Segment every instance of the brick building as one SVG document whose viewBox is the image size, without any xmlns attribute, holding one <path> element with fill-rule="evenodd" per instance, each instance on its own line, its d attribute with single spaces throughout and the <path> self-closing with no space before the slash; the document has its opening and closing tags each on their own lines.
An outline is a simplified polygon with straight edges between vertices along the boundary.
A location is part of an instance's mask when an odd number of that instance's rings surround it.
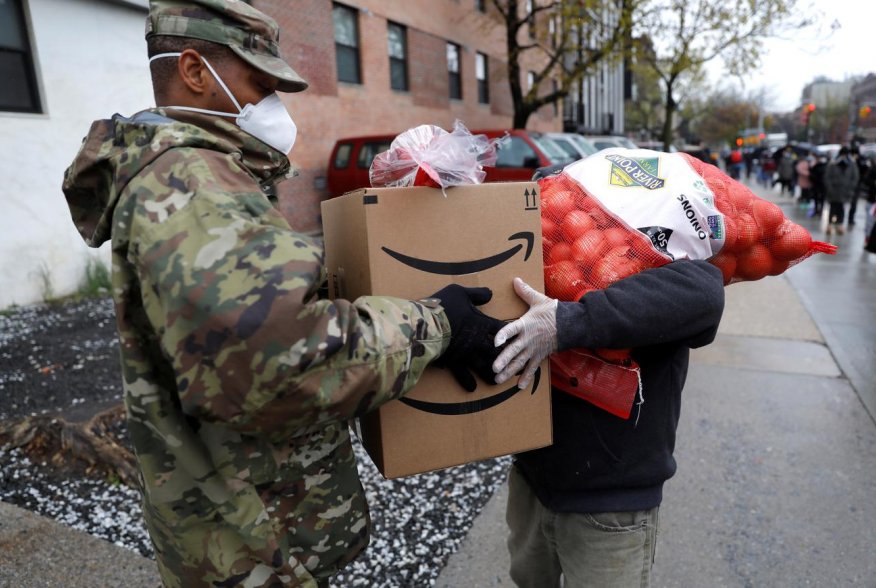
<svg viewBox="0 0 876 588">
<path fill-rule="evenodd" d="M 300 131 L 290 158 L 301 174 L 281 191 L 281 203 L 287 218 L 294 219 L 300 230 L 319 232 L 319 202 L 326 196 L 325 175 L 331 149 L 338 138 L 358 135 L 396 133 L 421 124 L 432 124 L 451 129 L 454 119 L 460 119 L 470 128 L 505 128 L 511 125 L 513 111 L 507 81 L 505 35 L 500 23 L 480 8 L 490 3 L 473 0 L 345 0 L 344 4 L 322 0 L 252 0 L 251 4 L 275 18 L 281 26 L 281 45 L 286 58 L 310 84 L 308 91 L 283 97 Z M 547 105 L 528 120 L 528 129 L 557 132 L 563 128 L 562 110 Z M 522 72 L 534 69 L 523 64 Z"/>
<path fill-rule="evenodd" d="M 871 73 L 853 85 L 851 90 L 849 119 L 853 122 L 850 126 L 850 137 L 867 142 L 876 142 L 876 74 Z"/>
</svg>

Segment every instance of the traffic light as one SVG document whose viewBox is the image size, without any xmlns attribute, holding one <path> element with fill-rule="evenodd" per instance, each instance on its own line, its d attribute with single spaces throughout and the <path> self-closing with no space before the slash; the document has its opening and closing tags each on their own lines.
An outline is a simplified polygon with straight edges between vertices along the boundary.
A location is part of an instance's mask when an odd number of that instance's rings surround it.
<svg viewBox="0 0 876 588">
<path fill-rule="evenodd" d="M 735 143 L 737 147 L 741 147 L 743 145 L 744 141 L 742 137 L 741 136 L 737 136 L 735 142 Z"/>
<path fill-rule="evenodd" d="M 804 124 L 808 125 L 811 115 L 816 109 L 816 105 L 814 103 L 810 103 L 804 106 L 801 118 Z"/>
<path fill-rule="evenodd" d="M 867 118 L 870 114 L 872 110 L 870 106 L 862 106 L 859 110 L 859 117 L 863 119 L 863 118 Z"/>
</svg>

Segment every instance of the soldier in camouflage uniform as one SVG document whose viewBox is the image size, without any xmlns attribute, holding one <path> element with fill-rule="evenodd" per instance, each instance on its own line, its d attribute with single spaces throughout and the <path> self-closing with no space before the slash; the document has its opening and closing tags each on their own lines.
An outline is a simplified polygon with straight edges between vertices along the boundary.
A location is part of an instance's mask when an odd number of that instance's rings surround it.
<svg viewBox="0 0 876 588">
<path fill-rule="evenodd" d="M 255 104 L 279 91 L 302 91 L 307 85 L 279 55 L 277 26 L 270 18 L 239 0 L 152 0 L 146 29 L 151 54 L 175 47 L 168 82 L 153 70 L 158 108 L 95 122 L 64 179 L 64 189 L 74 222 L 91 247 L 112 241 L 112 276 L 129 428 L 142 476 L 143 511 L 163 581 L 167 587 L 230 586 L 319 586 L 366 547 L 370 523 L 348 431 L 348 420 L 409 391 L 428 364 L 439 358 L 456 371 L 480 356 L 487 373 L 495 355 L 491 340 L 501 324 L 474 308 L 489 297 L 489 291 L 450 286 L 435 294 L 444 307 L 373 295 L 352 301 L 319 299 L 316 292 L 324 280 L 323 249 L 316 239 L 294 232 L 272 204 L 273 185 L 291 174 L 287 155 L 219 114 Z M 193 47 L 222 52 L 209 61 Z"/>
</svg>

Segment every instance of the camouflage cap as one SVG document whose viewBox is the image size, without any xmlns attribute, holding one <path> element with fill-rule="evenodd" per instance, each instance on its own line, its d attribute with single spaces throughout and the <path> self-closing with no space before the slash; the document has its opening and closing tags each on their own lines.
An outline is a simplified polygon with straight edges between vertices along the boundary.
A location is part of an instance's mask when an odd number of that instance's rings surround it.
<svg viewBox="0 0 876 588">
<path fill-rule="evenodd" d="M 309 86 L 281 56 L 279 44 L 279 28 L 275 20 L 240 0 L 149 0 L 150 9 L 146 24 L 146 38 L 155 35 L 170 35 L 204 40 L 228 46 L 233 52 L 255 68 L 274 77 L 279 80 L 278 90 L 284 92 L 300 92 Z"/>
</svg>

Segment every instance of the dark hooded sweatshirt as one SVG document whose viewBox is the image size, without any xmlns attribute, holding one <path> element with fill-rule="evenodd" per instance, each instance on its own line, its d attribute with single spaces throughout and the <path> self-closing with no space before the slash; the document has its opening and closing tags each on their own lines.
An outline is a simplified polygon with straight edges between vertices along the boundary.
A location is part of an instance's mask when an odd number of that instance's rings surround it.
<svg viewBox="0 0 876 588">
<path fill-rule="evenodd" d="M 557 317 L 559 348 L 634 348 L 632 358 L 640 365 L 643 403 L 634 407 L 629 419 L 624 420 L 556 388 L 552 389 L 554 445 L 518 455 L 514 461 L 542 503 L 553 511 L 586 513 L 643 510 L 660 505 L 663 483 L 675 473 L 674 445 L 681 404 L 681 395 L 688 370 L 689 349 L 706 345 L 714 339 L 723 310 L 724 292 L 721 271 L 706 261 L 679 260 L 659 268 L 647 270 L 618 282 L 603 290 L 589 292 L 578 302 L 559 302 Z"/>
</svg>

